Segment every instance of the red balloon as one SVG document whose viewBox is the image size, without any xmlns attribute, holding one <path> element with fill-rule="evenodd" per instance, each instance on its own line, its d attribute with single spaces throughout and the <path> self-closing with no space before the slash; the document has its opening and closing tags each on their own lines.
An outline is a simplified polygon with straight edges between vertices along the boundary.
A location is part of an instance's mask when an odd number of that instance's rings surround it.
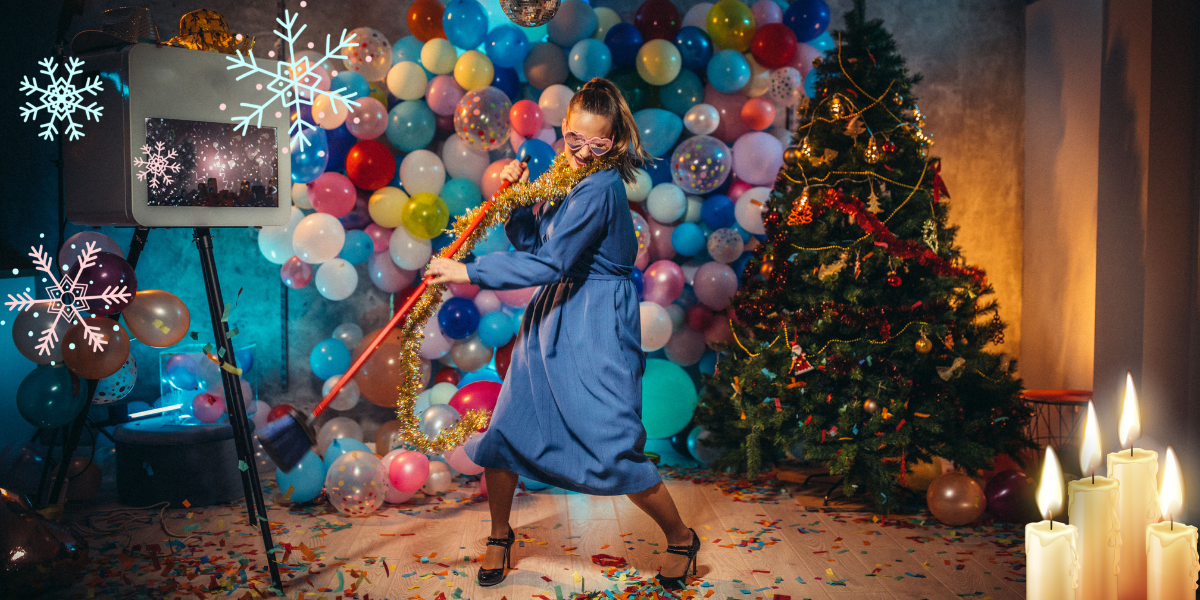
<svg viewBox="0 0 1200 600">
<path fill-rule="evenodd" d="M 656 39 L 665 39 L 672 42 L 680 30 L 682 20 L 679 10 L 668 0 L 648 0 L 640 6 L 635 15 L 634 24 L 646 42 Z"/>
<path fill-rule="evenodd" d="M 512 105 L 510 112 L 510 127 L 519 134 L 528 138 L 534 136 L 541 130 L 543 122 L 543 115 L 538 104 L 530 100 L 520 100 Z"/>
<path fill-rule="evenodd" d="M 478 409 L 494 411 L 502 385 L 493 381 L 477 381 L 460 388 L 453 396 L 448 405 L 456 410 L 461 415 L 466 415 L 469 410 Z M 479 430 L 486 431 L 486 426 Z"/>
<path fill-rule="evenodd" d="M 765 130 L 771 126 L 775 117 L 775 109 L 773 104 L 763 96 L 748 99 L 741 109 L 741 117 L 743 121 L 750 129 L 758 131 Z"/>
<path fill-rule="evenodd" d="M 510 365 L 513 348 L 517 339 L 514 339 L 500 348 L 497 349 L 494 356 L 496 371 L 503 380 L 506 376 Z"/>
<path fill-rule="evenodd" d="M 288 404 L 278 404 L 269 411 L 267 419 L 270 422 L 274 421 L 288 413 L 293 407 Z"/>
<path fill-rule="evenodd" d="M 686 313 L 686 322 L 688 327 L 696 331 L 703 332 L 711 325 L 714 319 L 714 315 L 712 311 L 701 304 L 696 304 L 689 308 Z"/>
<path fill-rule="evenodd" d="M 450 367 L 443 367 L 437 371 L 433 379 L 433 384 L 435 385 L 439 383 L 450 383 L 457 386 L 462 377 L 462 373 L 457 369 Z"/>
<path fill-rule="evenodd" d="M 366 190 L 376 190 L 385 186 L 396 174 L 396 162 L 395 157 L 383 143 L 373 140 L 364 140 L 355 144 L 350 150 L 346 159 L 346 174 L 355 185 Z"/>
<path fill-rule="evenodd" d="M 752 39 L 751 46 L 751 52 L 755 59 L 763 66 L 769 69 L 776 69 L 790 64 L 794 58 L 798 47 L 798 43 L 795 33 L 787 26 L 781 23 L 770 23 L 759 28 Z"/>
</svg>

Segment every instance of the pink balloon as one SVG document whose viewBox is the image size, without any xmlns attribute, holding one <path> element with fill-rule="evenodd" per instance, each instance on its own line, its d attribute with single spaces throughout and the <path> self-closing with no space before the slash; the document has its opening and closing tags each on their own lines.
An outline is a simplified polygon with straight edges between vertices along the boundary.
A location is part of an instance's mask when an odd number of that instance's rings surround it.
<svg viewBox="0 0 1200 600">
<path fill-rule="evenodd" d="M 463 89 L 451 75 L 439 75 L 430 80 L 427 86 L 425 98 L 430 109 L 437 115 L 445 116 L 452 115 L 459 101 L 465 93 Z"/>
<path fill-rule="evenodd" d="M 425 484 L 429 474 L 429 458 L 424 454 L 419 452 L 395 450 L 403 453 L 394 458 L 388 466 L 388 478 L 393 488 L 400 492 L 411 494 L 416 492 Z"/>
<path fill-rule="evenodd" d="M 489 411 L 494 411 L 501 388 L 501 384 L 493 381 L 476 381 L 462 387 L 454 394 L 448 404 L 462 415 L 473 409 L 481 409 Z"/>
<path fill-rule="evenodd" d="M 390 485 L 390 480 L 386 497 L 385 502 L 393 504 L 400 504 L 407 501 L 414 496 L 414 493 L 403 492 Z M 408 451 L 402 448 L 393 450 L 385 455 L 382 459 L 385 471 L 389 473 L 389 481 L 393 462 Z"/>
<path fill-rule="evenodd" d="M 472 284 L 450 283 L 448 286 L 452 294 L 457 297 L 461 297 L 474 300 L 480 291 L 480 287 Z"/>
<path fill-rule="evenodd" d="M 639 269 L 644 271 L 649 263 L 650 257 L 648 251 L 644 251 L 639 253 L 636 257 L 634 266 Z"/>
<path fill-rule="evenodd" d="M 738 288 L 738 279 L 733 269 L 724 263 L 712 261 L 702 265 L 696 272 L 693 285 L 696 296 L 703 304 L 715 310 L 722 310 L 729 306 L 731 300 Z"/>
<path fill-rule="evenodd" d="M 780 23 L 782 20 L 782 10 L 780 6 L 772 0 L 760 0 L 752 5 L 751 10 L 754 15 L 756 27 L 761 27 L 766 24 L 773 23 Z"/>
<path fill-rule="evenodd" d="M 512 105 L 510 112 L 510 127 L 519 134 L 525 137 L 529 137 L 535 135 L 541 130 L 543 122 L 543 114 L 538 104 L 530 100 L 520 100 Z"/>
<path fill-rule="evenodd" d="M 795 57 L 790 65 L 798 70 L 803 78 L 814 68 L 813 61 L 822 57 L 821 51 L 806 43 L 799 43 L 797 49 Z"/>
<path fill-rule="evenodd" d="M 330 91 L 330 78 L 327 70 L 322 66 L 310 66 L 306 72 L 298 73 L 298 83 L 308 86 L 311 86 L 323 91 Z M 298 88 L 299 97 L 310 100 L 313 99 L 312 93 L 306 89 Z"/>
<path fill-rule="evenodd" d="M 557 154 L 563 152 L 565 145 L 565 141 L 563 138 L 559 138 L 552 143 L 552 147 Z"/>
<path fill-rule="evenodd" d="M 704 332 L 704 337 L 707 345 L 711 348 L 715 349 L 716 344 L 731 342 L 734 339 L 728 316 L 724 313 L 719 313 L 716 317 L 713 322 Z"/>
<path fill-rule="evenodd" d="M 538 288 L 536 287 L 528 287 L 514 290 L 495 290 L 496 295 L 503 304 L 517 308 L 525 308 Z"/>
<path fill-rule="evenodd" d="M 331 172 L 324 172 L 316 180 L 308 184 L 308 198 L 314 209 L 318 212 L 329 214 L 335 217 L 341 217 L 350 213 L 354 209 L 357 196 L 356 188 L 349 178 L 339 173 Z"/>
<path fill-rule="evenodd" d="M 671 239 L 675 226 L 660 224 L 652 218 L 646 220 L 650 234 L 650 257 L 651 261 L 668 260 L 672 258 L 676 255 Z"/>
<path fill-rule="evenodd" d="M 214 423 L 225 413 L 225 402 L 224 398 L 205 392 L 194 397 L 192 401 L 192 412 L 194 417 L 204 423 Z"/>
<path fill-rule="evenodd" d="M 477 465 L 470 460 L 462 446 L 457 446 L 445 454 L 445 457 L 449 466 L 460 473 L 467 475 L 474 475 L 484 473 L 484 468 Z"/>
<path fill-rule="evenodd" d="M 482 194 L 485 199 L 492 197 L 499 188 L 501 184 L 501 180 L 500 175 L 506 165 L 511 162 L 511 159 L 501 159 L 490 164 L 485 170 L 482 176 L 480 187 Z"/>
<path fill-rule="evenodd" d="M 740 182 L 756 185 L 768 186 L 773 184 L 783 163 L 783 146 L 779 139 L 764 131 L 754 131 L 742 135 L 733 146 L 734 170 Z"/>
<path fill-rule="evenodd" d="M 720 116 L 718 127 L 711 135 L 728 144 L 735 142 L 739 137 L 749 131 L 741 117 L 741 110 L 746 100 L 745 96 L 739 93 L 731 94 L 725 94 L 718 91 L 710 85 L 706 85 L 704 98 L 704 102 L 716 108 Z"/>
<path fill-rule="evenodd" d="M 94 243 L 97 250 L 113 254 L 123 259 L 125 255 L 121 247 L 114 239 L 107 235 L 94 231 L 88 230 L 73 235 L 64 242 L 58 253 L 59 264 L 68 267 L 77 262 L 80 254 L 86 249 L 89 242 Z"/>
<path fill-rule="evenodd" d="M 695 364 L 700 360 L 707 349 L 705 335 L 688 327 L 681 327 L 673 333 L 664 349 L 668 359 L 681 366 L 689 366 Z"/>
<path fill-rule="evenodd" d="M 660 260 L 648 266 L 644 273 L 644 300 L 664 306 L 671 304 L 681 294 L 685 283 L 683 271 L 680 266 L 669 260 Z"/>
<path fill-rule="evenodd" d="M 394 293 L 402 291 L 412 283 L 416 276 L 416 272 L 403 269 L 396 265 L 388 252 L 375 252 L 368 261 L 368 270 L 370 278 L 373 284 L 382 291 L 389 293 Z"/>
<path fill-rule="evenodd" d="M 727 194 L 731 198 L 738 198 L 746 192 L 753 188 L 754 186 L 747 182 L 738 180 L 732 184 Z"/>
<path fill-rule="evenodd" d="M 493 290 L 482 290 L 473 298 L 481 315 L 500 310 L 502 304 Z"/>
<path fill-rule="evenodd" d="M 281 265 L 280 276 L 283 283 L 292 289 L 300 289 L 306 287 L 311 281 L 313 277 L 313 270 L 312 265 L 301 260 L 297 257 L 293 256 Z"/>
<path fill-rule="evenodd" d="M 551 145 L 556 141 L 556 137 L 554 129 L 551 127 L 545 127 L 537 132 L 533 137 L 533 139 L 539 139 Z"/>
<path fill-rule="evenodd" d="M 429 360 L 433 360 L 438 359 L 446 355 L 451 349 L 454 341 L 444 335 L 437 323 L 436 314 L 431 316 L 422 329 L 423 336 L 420 346 L 419 353 L 422 358 Z"/>
<path fill-rule="evenodd" d="M 377 100 L 371 97 L 367 97 L 357 100 L 362 104 L 351 113 L 350 113 L 345 123 L 348 130 L 354 137 L 363 140 L 372 140 L 384 134 L 388 123 L 388 113 L 386 107 Z"/>
<path fill-rule="evenodd" d="M 519 151 L 520 146 L 528 139 L 514 130 L 510 129 L 509 132 L 509 143 L 514 152 Z"/>
<path fill-rule="evenodd" d="M 373 250 L 377 253 L 380 252 L 388 251 L 390 244 L 390 240 L 393 230 L 389 228 L 382 227 L 372 222 L 363 229 L 372 238 L 374 246 Z"/>
</svg>

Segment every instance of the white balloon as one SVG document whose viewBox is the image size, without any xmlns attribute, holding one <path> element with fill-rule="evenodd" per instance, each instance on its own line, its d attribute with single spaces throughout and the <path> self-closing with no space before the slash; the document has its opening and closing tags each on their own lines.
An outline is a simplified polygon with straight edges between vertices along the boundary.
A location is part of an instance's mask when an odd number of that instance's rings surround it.
<svg viewBox="0 0 1200 600">
<path fill-rule="evenodd" d="M 335 410 L 342 411 L 350 410 L 356 406 L 360 399 L 360 391 L 357 382 L 352 378 L 338 393 L 330 403 L 329 407 Z M 322 388 L 322 397 L 327 396 L 337 382 L 341 379 L 342 375 L 334 375 L 326 380 Z"/>
<path fill-rule="evenodd" d="M 628 201 L 641 203 L 646 200 L 653 186 L 652 181 L 648 173 L 643 169 L 635 169 L 635 180 L 632 184 L 628 183 L 624 183 Z"/>
<path fill-rule="evenodd" d="M 393 65 L 386 76 L 386 86 L 393 96 L 402 100 L 414 100 L 424 97 L 428 79 L 425 71 L 422 66 L 410 61 L 402 61 Z"/>
<path fill-rule="evenodd" d="M 419 353 L 422 358 L 431 360 L 440 358 L 446 355 L 451 349 L 453 340 L 445 336 L 441 331 L 437 323 L 436 314 L 431 316 L 422 329 L 424 337 L 421 342 Z"/>
<path fill-rule="evenodd" d="M 283 264 L 294 255 L 293 242 L 293 235 L 296 228 L 304 217 L 303 213 L 296 207 L 292 207 L 288 223 L 282 226 L 265 226 L 259 231 L 258 242 L 260 251 L 266 259 L 275 264 Z M 306 184 L 295 184 L 301 186 L 307 189 Z"/>
<path fill-rule="evenodd" d="M 670 316 L 662 306 L 648 301 L 644 301 L 640 303 L 641 331 L 641 343 L 643 351 L 650 352 L 660 349 L 669 341 L 673 330 Z"/>
<path fill-rule="evenodd" d="M 474 300 L 475 304 L 481 315 L 496 311 L 501 308 L 501 302 L 494 292 L 490 290 L 481 290 L 476 296 Z"/>
<path fill-rule="evenodd" d="M 670 224 L 683 217 L 688 207 L 687 199 L 682 189 L 672 183 L 661 183 L 653 187 L 648 196 L 646 204 L 649 215 L 656 221 L 663 224 Z"/>
<path fill-rule="evenodd" d="M 317 270 L 314 279 L 318 292 L 324 297 L 330 300 L 337 301 L 343 300 L 351 295 L 356 289 L 358 282 L 358 275 L 354 266 L 344 259 L 336 258 L 323 263 Z"/>
<path fill-rule="evenodd" d="M 754 131 L 742 135 L 733 145 L 733 170 L 739 179 L 752 185 L 761 186 L 772 185 L 783 165 L 783 146 L 777 137 L 762 131 Z"/>
<path fill-rule="evenodd" d="M 767 208 L 767 203 L 771 192 L 770 188 L 762 187 L 754 187 L 742 194 L 737 200 L 735 206 L 735 217 L 738 224 L 747 231 L 753 234 L 760 235 L 765 234 L 765 228 L 763 222 L 763 213 Z"/>
<path fill-rule="evenodd" d="M 401 182 L 405 190 L 410 196 L 424 192 L 439 194 L 446 181 L 446 171 L 443 161 L 431 151 L 420 149 L 408 154 L 402 161 L 399 172 Z"/>
<path fill-rule="evenodd" d="M 348 105 L 342 101 L 334 99 L 326 94 L 319 94 L 312 104 L 311 109 L 314 122 L 323 129 L 330 130 L 340 127 L 346 120 L 350 112 Z"/>
<path fill-rule="evenodd" d="M 451 178 L 462 178 L 467 179 L 479 186 L 482 180 L 482 175 L 491 162 L 487 153 L 471 149 L 456 135 L 448 137 L 442 149 L 442 157 L 447 175 Z"/>
<path fill-rule="evenodd" d="M 291 196 L 294 207 L 305 210 L 312 210 L 312 206 L 308 196 L 308 188 L 306 183 L 294 183 L 292 186 Z"/>
<path fill-rule="evenodd" d="M 563 84 L 555 84 L 546 88 L 539 97 L 538 104 L 543 116 L 543 122 L 549 127 L 559 127 L 566 117 L 568 105 L 574 94 L 572 90 Z"/>
<path fill-rule="evenodd" d="M 332 332 L 331 337 L 341 341 L 352 351 L 356 348 L 357 344 L 362 340 L 364 333 L 360 326 L 355 323 L 348 323 L 339 324 Z"/>
<path fill-rule="evenodd" d="M 429 464 L 430 470 L 428 477 L 422 491 L 427 494 L 433 494 L 444 493 L 450 490 L 452 486 L 452 477 L 449 467 L 446 463 L 431 460 Z"/>
<path fill-rule="evenodd" d="M 693 106 L 685 113 L 684 120 L 684 126 L 690 132 L 697 135 L 707 135 L 713 133 L 719 125 L 720 121 L 720 112 L 712 105 L 700 103 Z"/>
<path fill-rule="evenodd" d="M 292 239 L 293 252 L 300 260 L 312 264 L 320 264 L 335 258 L 342 249 L 345 241 L 345 231 L 343 225 L 337 218 L 325 213 L 314 213 L 304 217 L 295 227 Z"/>
<path fill-rule="evenodd" d="M 333 440 L 347 438 L 362 442 L 363 432 L 361 427 L 355 420 L 345 417 L 336 417 L 326 422 L 318 431 L 317 438 L 319 454 L 324 455 L 330 444 Z"/>
<path fill-rule="evenodd" d="M 707 30 L 707 17 L 714 4 L 707 2 L 702 2 L 691 7 L 685 14 L 682 22 L 681 27 L 693 26 L 705 31 Z"/>
<path fill-rule="evenodd" d="M 448 404 L 458 389 L 454 384 L 447 382 L 443 382 L 435 385 L 430 388 L 430 404 Z"/>
<path fill-rule="evenodd" d="M 394 263 L 399 267 L 406 270 L 413 271 L 423 268 L 428 262 L 432 251 L 431 240 L 418 238 L 409 233 L 406 227 L 400 226 L 393 230 L 390 238 L 388 251 Z"/>
</svg>

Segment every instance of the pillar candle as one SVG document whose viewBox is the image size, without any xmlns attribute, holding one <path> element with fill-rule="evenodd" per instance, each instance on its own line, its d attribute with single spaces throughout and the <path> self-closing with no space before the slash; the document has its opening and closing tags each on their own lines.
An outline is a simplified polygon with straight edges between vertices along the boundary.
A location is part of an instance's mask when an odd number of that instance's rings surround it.
<svg viewBox="0 0 1200 600">
<path fill-rule="evenodd" d="M 1118 515 L 1119 483 L 1116 479 L 1097 476 L 1069 482 L 1067 488 L 1069 522 L 1077 528 L 1077 543 L 1080 556 L 1080 582 L 1077 597 L 1081 600 L 1117 600 L 1117 574 L 1120 548 L 1122 539 Z"/>
<path fill-rule="evenodd" d="M 1194 600 L 1196 596 L 1198 572 L 1200 574 L 1200 557 L 1197 553 L 1197 528 L 1179 523 L 1161 522 L 1148 526 L 1144 539 L 1147 556 L 1146 596 L 1148 600 Z"/>
<path fill-rule="evenodd" d="M 1144 600 L 1146 596 L 1146 527 L 1161 520 L 1157 485 L 1158 461 L 1158 452 L 1137 448 L 1107 454 L 1107 476 L 1120 481 L 1118 511 L 1122 541 L 1120 549 L 1120 569 L 1117 575 L 1117 600 Z"/>
<path fill-rule="evenodd" d="M 1043 520 L 1037 523 L 1027 523 L 1025 530 L 1027 600 L 1069 600 L 1076 597 L 1080 570 L 1077 546 L 1077 527 L 1070 525 Z"/>
</svg>

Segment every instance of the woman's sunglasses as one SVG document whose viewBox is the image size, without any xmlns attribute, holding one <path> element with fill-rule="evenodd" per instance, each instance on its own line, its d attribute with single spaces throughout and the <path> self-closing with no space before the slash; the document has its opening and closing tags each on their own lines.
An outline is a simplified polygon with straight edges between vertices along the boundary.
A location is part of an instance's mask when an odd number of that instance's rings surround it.
<svg viewBox="0 0 1200 600">
<path fill-rule="evenodd" d="M 592 154 L 598 156 L 605 154 L 612 149 L 613 143 L 611 139 L 598 137 L 592 138 L 588 138 L 574 131 L 568 130 L 563 132 L 565 145 L 574 152 L 586 146 L 588 146 Z"/>
</svg>

